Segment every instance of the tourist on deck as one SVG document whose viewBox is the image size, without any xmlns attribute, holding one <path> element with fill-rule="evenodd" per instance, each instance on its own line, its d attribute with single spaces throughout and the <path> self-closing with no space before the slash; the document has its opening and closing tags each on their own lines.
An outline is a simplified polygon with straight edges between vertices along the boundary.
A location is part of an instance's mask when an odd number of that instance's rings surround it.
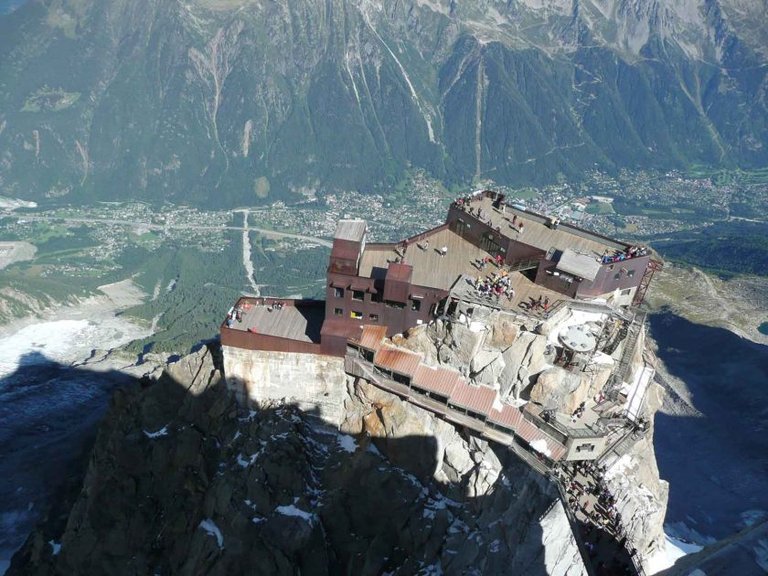
<svg viewBox="0 0 768 576">
<path fill-rule="evenodd" d="M 449 248 L 445 245 L 440 249 L 440 253 L 442 257 L 446 256 L 448 249 Z"/>
<path fill-rule="evenodd" d="M 523 234 L 524 230 L 524 224 L 521 220 L 518 230 L 518 234 L 521 235 Z"/>
</svg>

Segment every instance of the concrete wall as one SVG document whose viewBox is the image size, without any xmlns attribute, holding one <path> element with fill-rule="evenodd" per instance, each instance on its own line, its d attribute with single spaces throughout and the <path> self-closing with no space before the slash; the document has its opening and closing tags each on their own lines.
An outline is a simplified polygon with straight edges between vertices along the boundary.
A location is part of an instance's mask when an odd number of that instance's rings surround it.
<svg viewBox="0 0 768 576">
<path fill-rule="evenodd" d="M 344 358 L 323 355 L 283 352 L 247 350 L 223 345 L 224 372 L 228 388 L 235 393 L 239 402 L 244 405 L 251 403 L 258 404 L 271 401 L 282 401 L 295 404 L 308 413 L 316 415 L 326 422 L 339 426 L 342 416 L 342 399 L 345 388 Z"/>
</svg>

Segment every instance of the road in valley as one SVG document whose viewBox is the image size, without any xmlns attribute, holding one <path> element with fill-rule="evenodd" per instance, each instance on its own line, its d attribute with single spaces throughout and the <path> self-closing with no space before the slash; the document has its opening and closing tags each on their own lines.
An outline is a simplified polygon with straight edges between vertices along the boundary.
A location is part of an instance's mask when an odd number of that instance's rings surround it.
<svg viewBox="0 0 768 576">
<path fill-rule="evenodd" d="M 330 248 L 333 242 L 328 239 L 293 233 L 281 232 L 263 228 L 244 226 L 221 225 L 175 224 L 157 224 L 149 222 L 101 218 L 75 218 L 69 217 L 24 215 L 22 219 L 29 222 L 38 221 L 47 222 L 56 221 L 73 224 L 100 224 L 142 227 L 151 230 L 165 230 L 178 229 L 218 231 L 226 230 L 239 231 L 255 231 L 269 238 L 288 238 L 309 241 Z"/>
</svg>

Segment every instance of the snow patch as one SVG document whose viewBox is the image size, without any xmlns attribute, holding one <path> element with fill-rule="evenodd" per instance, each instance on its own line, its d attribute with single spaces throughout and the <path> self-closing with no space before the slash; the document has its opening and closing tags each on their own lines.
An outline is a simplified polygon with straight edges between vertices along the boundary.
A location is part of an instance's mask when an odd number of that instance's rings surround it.
<svg viewBox="0 0 768 576">
<path fill-rule="evenodd" d="M 53 556 L 57 556 L 60 552 L 62 547 L 61 543 L 58 543 L 53 540 L 51 540 L 48 542 L 52 549 L 52 552 Z"/>
<path fill-rule="evenodd" d="M 224 539 L 221 531 L 211 518 L 204 520 L 200 522 L 199 527 L 205 531 L 208 535 L 216 538 L 218 546 L 222 550 Z"/>
<path fill-rule="evenodd" d="M 358 445 L 354 438 L 348 435 L 344 434 L 337 434 L 337 441 L 340 447 L 345 451 L 349 453 L 353 453 L 358 449 Z"/>
<path fill-rule="evenodd" d="M 155 432 L 151 432 L 144 430 L 143 432 L 147 438 L 152 439 L 168 435 L 168 424 L 159 430 Z"/>
<path fill-rule="evenodd" d="M 546 440 L 542 439 L 537 439 L 530 443 L 531 447 L 538 452 L 546 456 L 551 456 L 551 452 L 547 444 Z"/>
<path fill-rule="evenodd" d="M 283 515 L 298 517 L 312 524 L 314 520 L 314 514 L 304 511 L 298 508 L 294 505 L 290 505 L 286 506 L 278 506 L 275 511 Z"/>
<path fill-rule="evenodd" d="M 647 565 L 649 574 L 653 575 L 674 565 L 678 559 L 688 554 L 697 552 L 701 550 L 702 546 L 693 544 L 677 539 L 665 534 L 665 545 L 664 549 L 658 551 L 648 558 Z"/>
<path fill-rule="evenodd" d="M 35 323 L 14 331 L 13 327 L 3 327 L 0 331 L 0 376 L 12 374 L 21 366 L 28 366 L 47 363 L 52 361 L 66 365 L 88 359 L 95 348 L 100 350 L 118 347 L 132 340 L 149 335 L 148 331 L 133 325 L 121 319 L 112 317 L 101 320 L 97 324 L 85 319 L 68 319 Z M 72 308 L 63 310 L 61 314 L 88 313 L 85 305 L 78 309 Z"/>
</svg>

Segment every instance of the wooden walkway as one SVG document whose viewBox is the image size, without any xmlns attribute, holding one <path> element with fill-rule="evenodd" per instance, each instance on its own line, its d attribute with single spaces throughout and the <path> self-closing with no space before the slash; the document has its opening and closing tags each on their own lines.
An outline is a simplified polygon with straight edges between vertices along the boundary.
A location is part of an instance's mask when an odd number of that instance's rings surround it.
<svg viewBox="0 0 768 576">
<path fill-rule="evenodd" d="M 369 363 L 361 359 L 351 357 L 348 353 L 345 359 L 345 372 L 362 377 L 376 386 L 387 391 L 395 394 L 413 404 L 437 414 L 453 423 L 470 429 L 486 439 L 503 445 L 510 449 L 533 468 L 543 475 L 547 476 L 551 470 L 551 464 L 546 460 L 537 456 L 522 446 L 514 436 L 488 427 L 482 422 L 450 407 L 443 403 L 423 395 L 413 393 L 408 386 L 394 381 L 377 373 Z"/>
</svg>

